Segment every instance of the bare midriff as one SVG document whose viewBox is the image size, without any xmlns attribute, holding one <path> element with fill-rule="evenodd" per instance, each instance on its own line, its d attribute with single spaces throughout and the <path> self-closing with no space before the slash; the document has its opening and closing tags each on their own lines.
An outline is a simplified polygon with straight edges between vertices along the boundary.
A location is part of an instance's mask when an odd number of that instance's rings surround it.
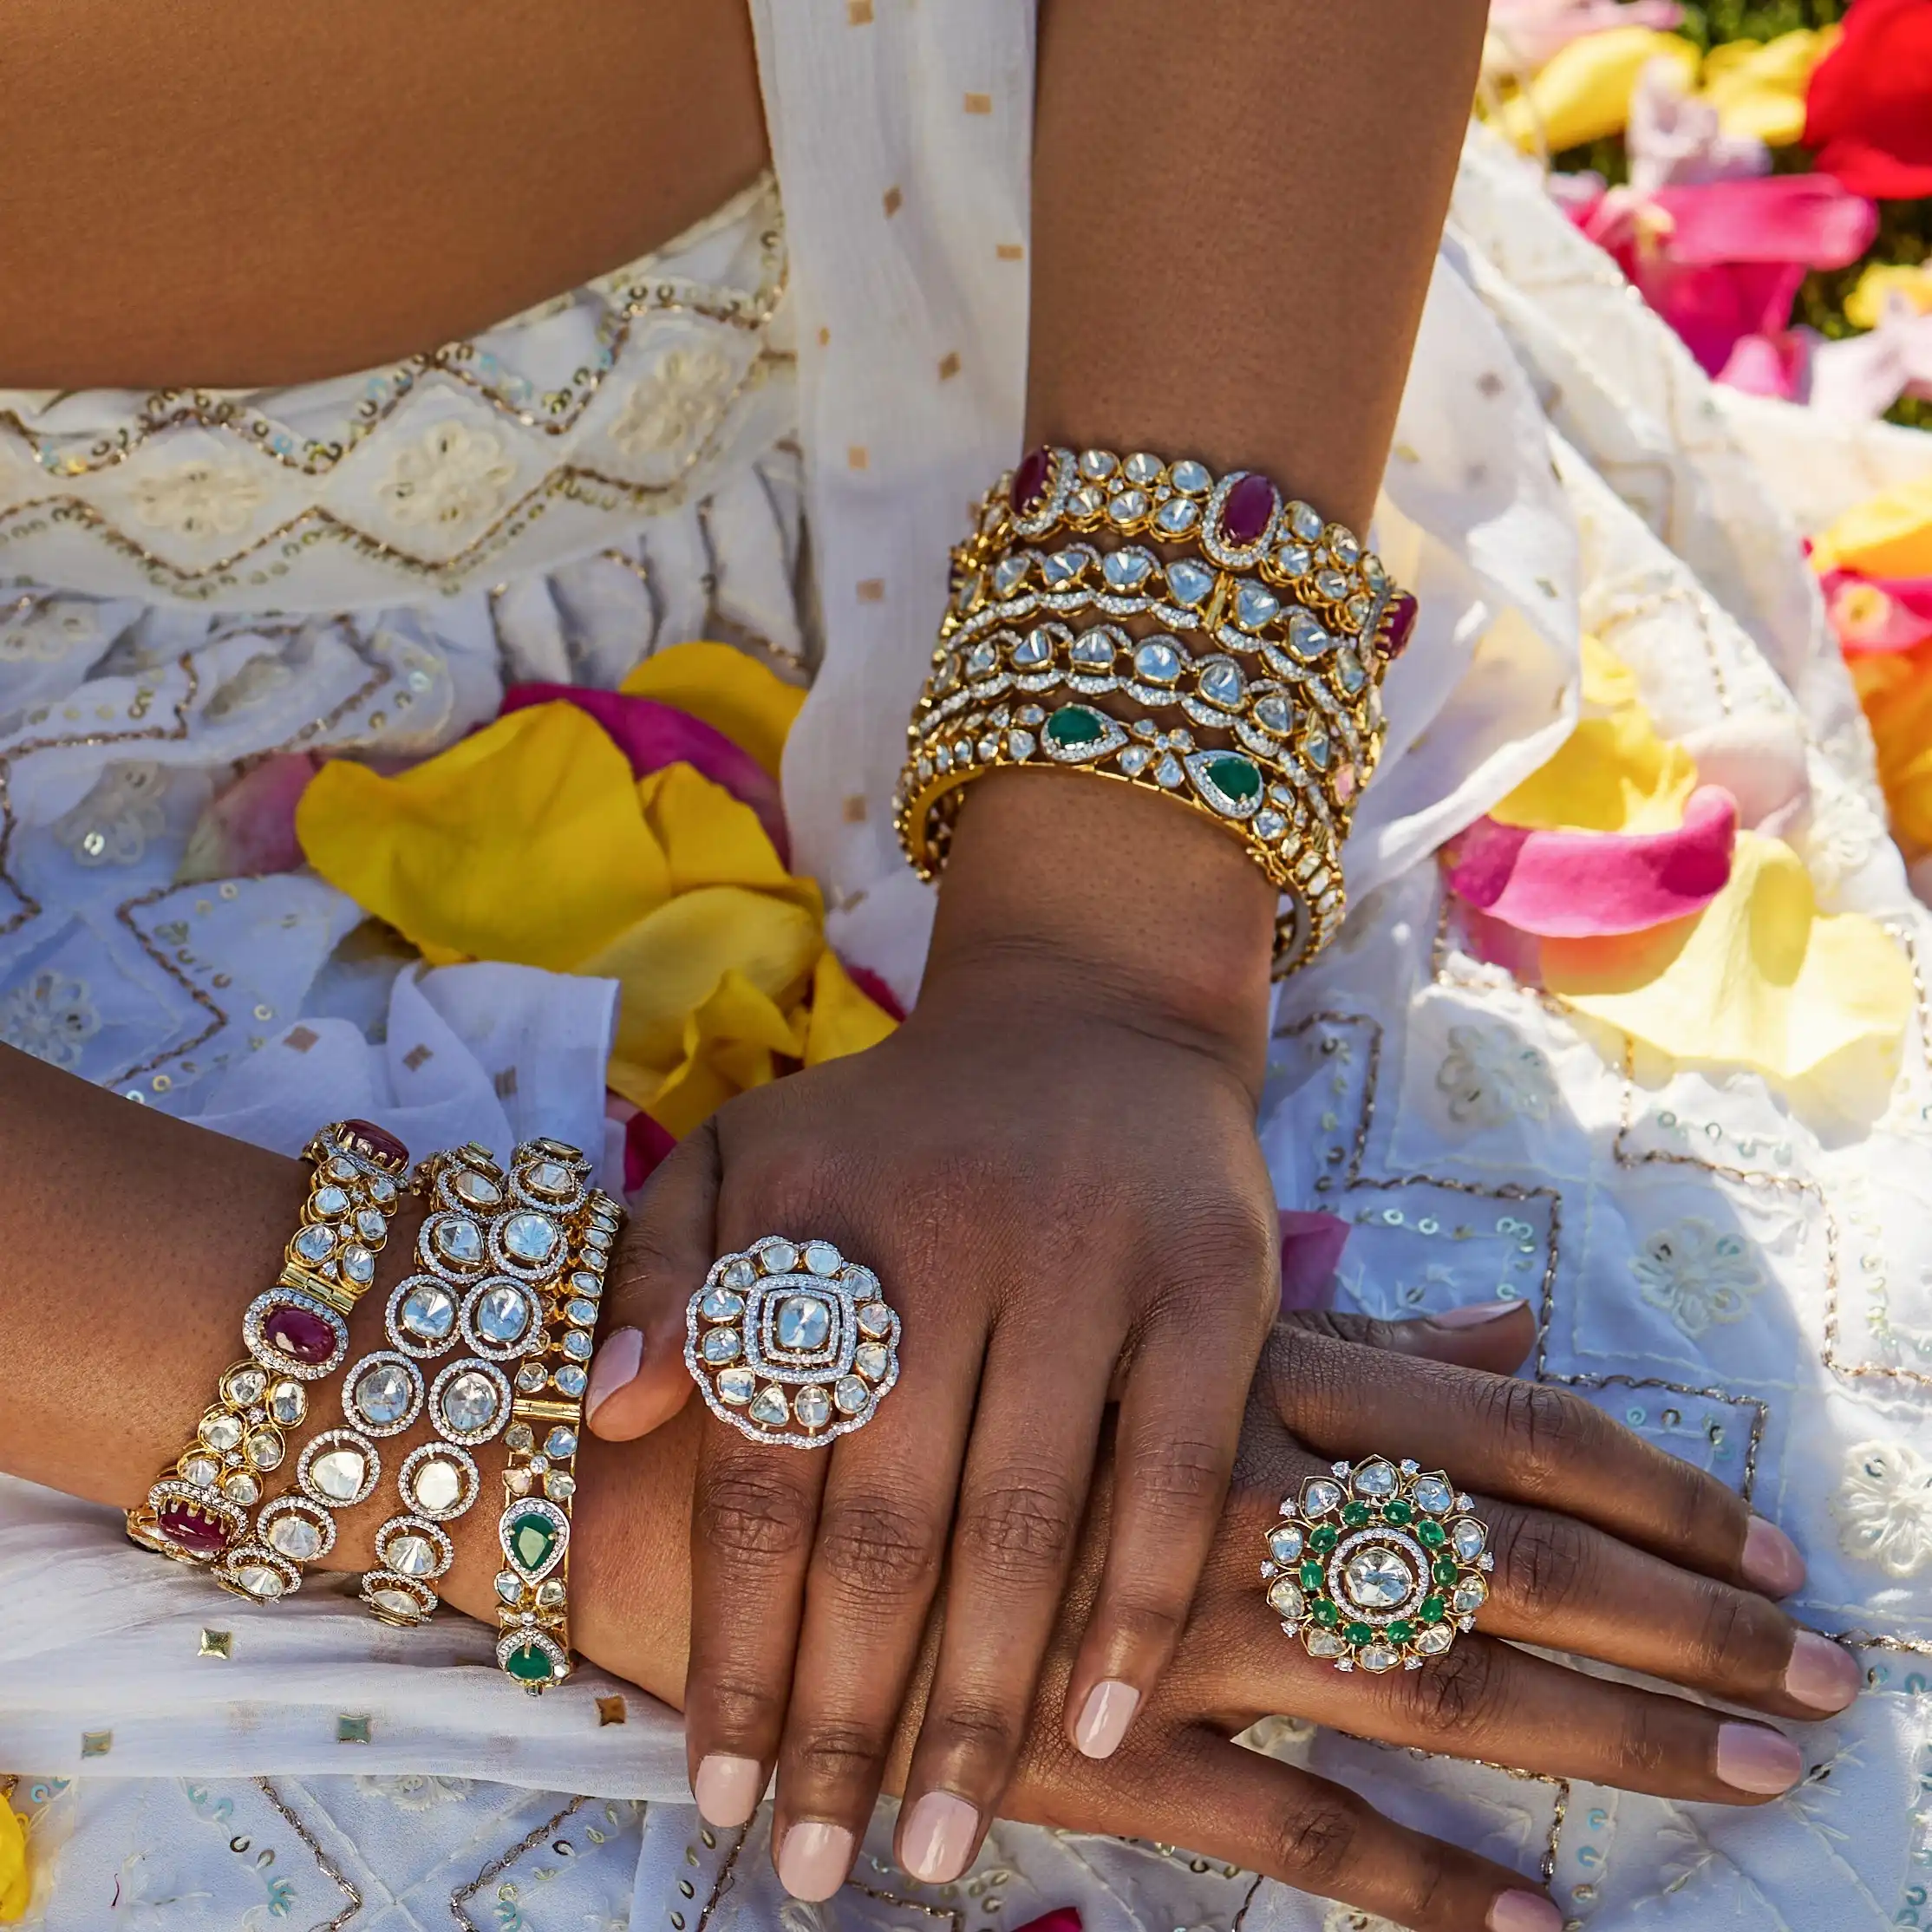
<svg viewBox="0 0 1932 1932">
<path fill-rule="evenodd" d="M 722 204 L 765 166 L 767 148 L 745 0 L 10 0 L 0 69 L 0 388 L 268 387 L 356 371 L 461 338 L 648 252 Z"/>
</svg>

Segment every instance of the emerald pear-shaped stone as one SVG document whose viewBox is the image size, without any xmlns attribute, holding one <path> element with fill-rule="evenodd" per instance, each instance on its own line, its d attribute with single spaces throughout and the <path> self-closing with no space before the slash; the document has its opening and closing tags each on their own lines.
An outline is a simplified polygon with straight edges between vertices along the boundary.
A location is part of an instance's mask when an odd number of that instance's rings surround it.
<svg viewBox="0 0 1932 1932">
<path fill-rule="evenodd" d="M 1205 768 L 1206 777 L 1231 800 L 1240 804 L 1258 798 L 1262 789 L 1262 779 L 1258 768 L 1248 760 L 1233 754 L 1225 754 L 1213 760 Z"/>
<path fill-rule="evenodd" d="M 506 1661 L 506 1668 L 510 1674 L 525 1682 L 547 1682 L 553 1675 L 553 1662 L 547 1652 L 534 1643 L 527 1643 L 511 1652 Z"/>
<path fill-rule="evenodd" d="M 507 1554 L 519 1569 L 532 1576 L 540 1571 L 547 1563 L 560 1535 L 556 1524 L 547 1515 L 527 1510 L 512 1518 L 506 1529 L 505 1539 Z"/>
<path fill-rule="evenodd" d="M 1078 706 L 1065 706 L 1058 709 L 1048 718 L 1044 728 L 1046 736 L 1056 744 L 1071 747 L 1097 742 L 1104 734 L 1104 726 L 1099 715 L 1087 708 Z"/>
</svg>

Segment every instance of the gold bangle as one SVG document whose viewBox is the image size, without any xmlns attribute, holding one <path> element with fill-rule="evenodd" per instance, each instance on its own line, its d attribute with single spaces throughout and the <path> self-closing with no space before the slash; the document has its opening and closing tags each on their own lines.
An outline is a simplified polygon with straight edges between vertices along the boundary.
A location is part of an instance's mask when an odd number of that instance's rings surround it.
<svg viewBox="0 0 1932 1932">
<path fill-rule="evenodd" d="M 550 1298 L 541 1348 L 520 1366 L 506 1443 L 509 1453 L 497 1531 L 505 1566 L 496 1577 L 499 1627 L 496 1659 L 505 1674 L 535 1695 L 571 1674 L 568 1584 L 573 1502 L 585 1379 L 610 1255 L 621 1225 L 622 1208 L 606 1194 L 590 1189 L 572 1232 L 570 1267 Z M 591 1164 L 572 1153 L 585 1172 Z"/>
<path fill-rule="evenodd" d="M 310 1485 L 315 1464 L 330 1457 L 325 1437 L 306 1446 L 297 1469 L 304 1499 L 268 1504 L 257 1518 L 257 1537 L 249 1538 L 249 1511 L 262 1499 L 264 1478 L 284 1465 L 289 1431 L 305 1420 L 310 1403 L 303 1384 L 331 1374 L 348 1353 L 347 1316 L 375 1277 L 375 1263 L 401 1191 L 409 1157 L 401 1144 L 369 1123 L 352 1119 L 324 1128 L 304 1152 L 314 1165 L 301 1224 L 289 1243 L 277 1284 L 250 1302 L 242 1324 L 249 1358 L 228 1367 L 219 1380 L 217 1402 L 202 1416 L 195 1439 L 126 1518 L 127 1534 L 139 1544 L 180 1561 L 211 1569 L 223 1586 L 259 1602 L 290 1595 L 299 1586 L 303 1563 L 327 1551 L 336 1535 L 330 1511 L 360 1495 L 322 1501 Z M 356 1455 L 373 1445 L 336 1445 Z"/>
</svg>

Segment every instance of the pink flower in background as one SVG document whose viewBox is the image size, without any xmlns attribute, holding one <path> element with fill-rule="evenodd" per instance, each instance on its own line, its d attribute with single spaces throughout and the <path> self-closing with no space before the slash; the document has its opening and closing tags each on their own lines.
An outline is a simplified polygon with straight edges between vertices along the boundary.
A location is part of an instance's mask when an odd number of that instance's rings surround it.
<svg viewBox="0 0 1932 1932">
<path fill-rule="evenodd" d="M 1683 15 L 1674 0 L 1491 0 L 1489 19 L 1490 49 L 1485 52 L 1485 66 L 1518 73 L 1533 73 L 1573 40 L 1606 29 L 1635 26 L 1665 30 L 1678 25 Z"/>
<path fill-rule="evenodd" d="M 1932 578 L 1868 578 L 1839 569 L 1824 572 L 1820 580 L 1829 617 L 1840 647 L 1849 654 L 1898 652 L 1910 649 L 1932 637 Z"/>
<path fill-rule="evenodd" d="M 1876 420 L 1904 395 L 1932 400 L 1932 312 L 1921 312 L 1910 297 L 1895 293 L 1886 297 L 1877 327 L 1862 335 L 1818 345 L 1813 358 L 1810 402 L 1823 412 L 1862 420 Z"/>
</svg>

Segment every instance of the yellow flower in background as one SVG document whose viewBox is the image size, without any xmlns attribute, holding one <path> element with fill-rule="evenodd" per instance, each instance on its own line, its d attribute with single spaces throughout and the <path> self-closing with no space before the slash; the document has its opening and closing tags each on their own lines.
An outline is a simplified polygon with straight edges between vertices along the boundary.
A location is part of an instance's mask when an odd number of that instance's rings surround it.
<svg viewBox="0 0 1932 1932">
<path fill-rule="evenodd" d="M 1683 823 L 1683 808 L 1698 782 L 1695 762 L 1683 747 L 1659 737 L 1639 697 L 1632 672 L 1589 635 L 1584 636 L 1583 708 L 1574 732 L 1551 759 L 1493 807 L 1489 816 L 1503 825 L 1536 830 L 1576 830 L 1642 835 L 1674 830 Z"/>
<path fill-rule="evenodd" d="M 1814 540 L 1811 562 L 1820 575 L 1835 569 L 1850 570 L 1867 577 L 1906 578 L 1932 577 L 1932 473 L 1877 493 L 1844 513 Z"/>
<path fill-rule="evenodd" d="M 31 1877 L 27 1864 L 25 1822 L 4 1798 L 0 1798 L 0 1923 L 17 1923 L 24 1916 L 31 1899 Z"/>
<path fill-rule="evenodd" d="M 1861 915 L 1818 913 L 1809 874 L 1797 855 L 1779 839 L 1740 831 L 1729 883 L 1703 912 L 1637 933 L 1578 940 L 1544 939 L 1541 954 L 1544 988 L 1582 1013 L 1596 1017 L 1682 1061 L 1741 1065 L 1779 1080 L 1798 1080 L 1852 1047 L 1896 1052 L 1914 1003 L 1911 975 L 1900 949 L 1875 921 Z"/>
<path fill-rule="evenodd" d="M 1859 329 L 1870 330 L 1878 327 L 1889 296 L 1903 296 L 1919 314 L 1932 313 L 1932 261 L 1912 265 L 1873 263 L 1868 265 L 1844 304 L 1846 318 Z"/>
<path fill-rule="evenodd" d="M 1556 153 L 1622 132 L 1628 121 L 1632 96 L 1641 74 L 1650 61 L 1662 57 L 1680 66 L 1687 88 L 1695 84 L 1700 58 L 1696 46 L 1681 36 L 1637 26 L 1622 26 L 1584 36 L 1564 45 L 1517 95 L 1499 108 L 1495 123 L 1523 151 Z"/>
<path fill-rule="evenodd" d="M 1802 138 L 1805 117 L 1805 97 L 1812 70 L 1837 42 L 1843 30 L 1835 26 L 1821 29 L 1797 29 L 1765 42 L 1742 39 L 1713 48 L 1705 57 L 1701 97 L 1718 111 L 1722 132 L 1732 136 L 1753 136 L 1772 147 L 1788 146 Z"/>
<path fill-rule="evenodd" d="M 895 1021 L 855 985 L 826 943 L 822 898 L 815 882 L 787 873 L 754 809 L 687 764 L 673 763 L 634 781 L 629 760 L 585 710 L 564 701 L 514 712 L 395 779 L 343 760 L 324 766 L 302 798 L 296 821 L 304 852 L 320 875 L 408 937 L 434 963 L 489 958 L 618 981 L 623 995 L 608 1084 L 681 1137 L 728 1099 L 790 1069 L 865 1049 L 890 1035 Z M 642 667 L 631 691 L 698 714 L 774 770 L 800 696 L 740 652 L 712 646 L 683 647 L 669 673 Z"/>
</svg>

